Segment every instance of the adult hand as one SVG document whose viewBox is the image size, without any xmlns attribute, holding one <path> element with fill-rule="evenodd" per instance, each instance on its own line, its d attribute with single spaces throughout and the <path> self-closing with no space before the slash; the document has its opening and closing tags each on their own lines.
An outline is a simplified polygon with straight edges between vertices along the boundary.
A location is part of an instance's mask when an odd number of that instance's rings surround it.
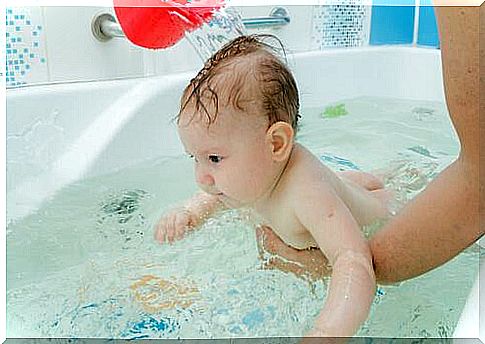
<svg viewBox="0 0 485 344">
<path fill-rule="evenodd" d="M 289 246 L 285 243 L 267 226 L 261 226 L 256 229 L 256 233 L 260 257 L 264 263 L 263 267 L 269 269 L 277 269 L 295 274 L 297 277 L 312 281 L 314 281 L 330 275 L 331 269 L 328 264 L 328 260 L 319 249 L 302 250 L 298 250 Z"/>
</svg>

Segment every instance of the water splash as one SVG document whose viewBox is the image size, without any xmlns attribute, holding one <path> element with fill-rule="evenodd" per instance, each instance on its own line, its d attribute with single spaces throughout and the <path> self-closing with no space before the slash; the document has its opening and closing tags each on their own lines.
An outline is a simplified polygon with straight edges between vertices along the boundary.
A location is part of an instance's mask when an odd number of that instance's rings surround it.
<svg viewBox="0 0 485 344">
<path fill-rule="evenodd" d="M 52 196 L 63 187 L 84 177 L 110 143 L 135 114 L 139 113 L 142 107 L 159 94 L 163 94 L 173 82 L 162 83 L 158 80 L 146 79 L 138 83 L 125 93 L 118 96 L 116 100 L 99 115 L 84 131 L 73 144 L 68 147 L 65 152 L 45 173 L 27 180 L 7 195 L 7 223 L 11 223 L 31 213 L 34 209 L 38 209 L 42 202 Z"/>
<path fill-rule="evenodd" d="M 201 59 L 204 62 L 224 45 L 238 36 L 246 34 L 246 31 L 239 13 L 235 9 L 229 8 L 225 8 L 215 13 L 212 19 L 209 23 L 203 25 L 196 31 L 186 33 L 186 37 Z"/>
</svg>

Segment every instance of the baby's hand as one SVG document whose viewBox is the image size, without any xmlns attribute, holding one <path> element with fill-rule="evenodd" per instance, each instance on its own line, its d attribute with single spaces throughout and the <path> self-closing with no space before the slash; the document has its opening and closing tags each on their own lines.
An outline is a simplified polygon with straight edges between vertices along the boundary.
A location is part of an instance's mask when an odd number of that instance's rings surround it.
<svg viewBox="0 0 485 344">
<path fill-rule="evenodd" d="M 172 243 L 176 240 L 179 240 L 183 238 L 187 230 L 190 230 L 196 227 L 199 219 L 197 215 L 193 212 L 186 208 L 177 208 L 164 215 L 159 221 L 155 228 L 154 236 L 157 241 L 161 244 L 165 242 Z"/>
</svg>

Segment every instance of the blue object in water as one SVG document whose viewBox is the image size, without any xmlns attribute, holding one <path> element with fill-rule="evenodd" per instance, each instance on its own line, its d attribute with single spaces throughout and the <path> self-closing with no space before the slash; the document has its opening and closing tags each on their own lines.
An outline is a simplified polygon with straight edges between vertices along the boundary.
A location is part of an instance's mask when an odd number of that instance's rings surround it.
<svg viewBox="0 0 485 344">
<path fill-rule="evenodd" d="M 129 324 L 130 327 L 125 334 L 127 337 L 135 334 L 135 337 L 130 337 L 133 339 L 137 339 L 150 337 L 148 333 L 159 332 L 171 333 L 172 332 L 179 329 L 180 325 L 177 320 L 168 317 L 164 317 L 157 319 L 152 316 L 149 316 L 138 322 Z"/>
<path fill-rule="evenodd" d="M 259 325 L 264 321 L 264 313 L 259 309 L 255 309 L 257 310 L 252 311 L 244 316 L 242 320 L 242 321 L 250 330 Z"/>
<path fill-rule="evenodd" d="M 324 162 L 330 163 L 336 167 L 341 171 L 348 170 L 360 170 L 360 168 L 352 162 L 344 158 L 339 157 L 334 155 L 326 154 L 320 155 L 320 159 Z"/>
</svg>

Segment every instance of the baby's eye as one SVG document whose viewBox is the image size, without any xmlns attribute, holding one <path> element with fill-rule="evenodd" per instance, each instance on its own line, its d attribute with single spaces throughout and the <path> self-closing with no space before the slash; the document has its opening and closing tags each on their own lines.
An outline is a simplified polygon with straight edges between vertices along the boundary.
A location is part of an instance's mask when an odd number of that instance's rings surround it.
<svg viewBox="0 0 485 344">
<path fill-rule="evenodd" d="M 209 155 L 209 161 L 213 163 L 217 163 L 216 164 L 221 162 L 223 158 L 221 156 L 215 155 Z"/>
<path fill-rule="evenodd" d="M 197 160 L 194 155 L 190 154 L 188 154 L 188 157 L 191 159 L 195 160 L 197 163 Z"/>
</svg>

